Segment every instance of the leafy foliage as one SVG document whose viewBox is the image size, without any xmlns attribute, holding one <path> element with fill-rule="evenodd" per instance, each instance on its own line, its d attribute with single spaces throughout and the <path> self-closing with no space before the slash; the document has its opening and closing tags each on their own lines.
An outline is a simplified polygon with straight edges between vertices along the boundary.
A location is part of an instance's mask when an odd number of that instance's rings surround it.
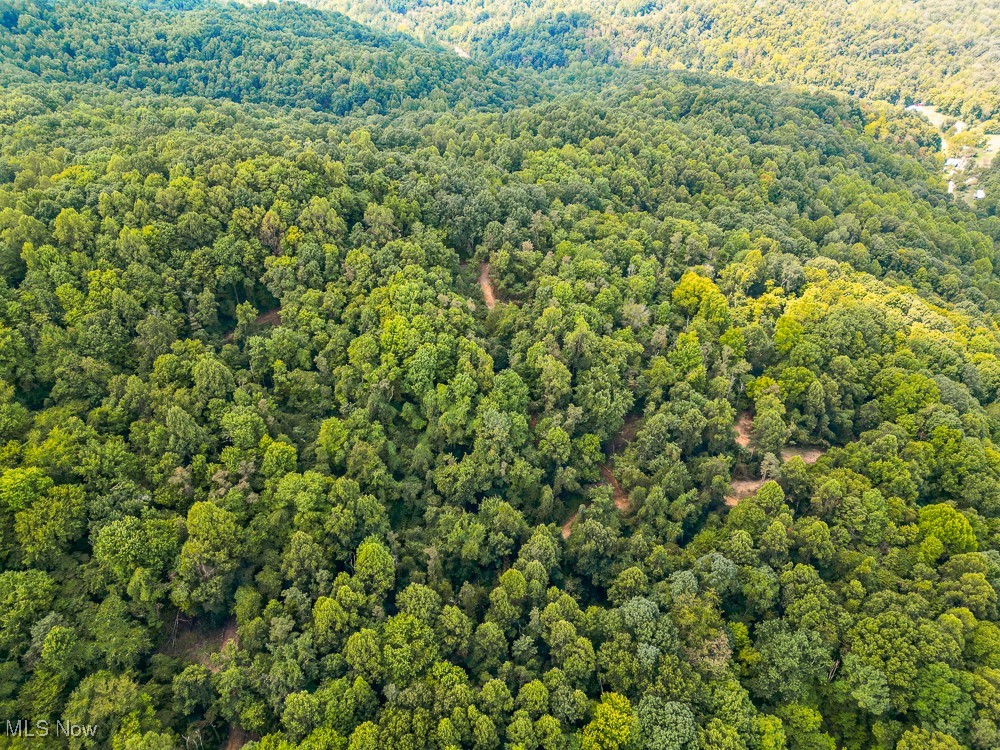
<svg viewBox="0 0 1000 750">
<path fill-rule="evenodd" d="M 503 106 L 519 98 L 530 99 L 530 87 L 452 56 L 442 56 L 402 36 L 375 32 L 338 14 L 312 11 L 297 3 L 267 4 L 248 10 L 232 4 L 136 4 L 123 0 L 46 3 L 33 0 L 15 0 L 6 4 L 0 30 L 0 57 L 5 75 L 15 80 L 47 82 L 82 81 L 120 91 L 137 90 L 153 94 L 190 95 L 322 110 L 342 114 L 358 110 L 382 112 L 403 108 L 439 108 L 459 106 Z"/>
<path fill-rule="evenodd" d="M 608 2 L 604 0 L 526 2 L 519 0 L 476 2 L 469 0 L 308 0 L 311 5 L 340 11 L 365 23 L 439 37 L 463 45 L 465 50 L 494 62 L 548 69 L 595 61 L 711 72 L 765 82 L 789 81 L 837 89 L 876 99 L 908 102 L 926 100 L 968 120 L 992 120 L 1000 116 L 1000 92 L 997 75 L 999 14 L 995 4 L 981 0 L 862 1 L 774 0 L 760 4 L 730 0 L 665 0 Z"/>
<path fill-rule="evenodd" d="M 32 52 L 0 95 L 0 506 L 2 714 L 95 723 L 100 731 L 73 748 L 172 748 L 192 737 L 268 750 L 291 748 L 886 748 L 994 748 L 1000 740 L 1000 451 L 998 219 L 950 200 L 936 171 L 932 133 L 894 107 L 698 76 L 600 70 L 533 106 L 439 113 L 360 105 L 347 118 L 303 89 L 261 88 L 261 105 L 209 88 L 192 97 L 172 88 L 118 83 L 80 61 L 24 78 Z M 128 17 L 208 24 L 218 12 L 220 50 L 265 18 L 326 18 L 302 9 L 177 8 L 111 6 Z M 68 2 L 61 23 L 33 36 L 55 51 L 84 37 L 94 8 Z M 288 39 L 290 61 L 316 41 Z"/>
</svg>

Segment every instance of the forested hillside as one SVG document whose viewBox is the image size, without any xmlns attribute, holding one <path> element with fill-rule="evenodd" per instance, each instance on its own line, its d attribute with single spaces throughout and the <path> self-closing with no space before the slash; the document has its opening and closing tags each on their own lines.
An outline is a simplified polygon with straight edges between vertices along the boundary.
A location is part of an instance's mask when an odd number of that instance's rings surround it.
<svg viewBox="0 0 1000 750">
<path fill-rule="evenodd" d="M 773 0 L 746 2 L 739 0 L 581 0 L 577 2 L 510 0 L 308 0 L 312 5 L 340 10 L 364 22 L 450 40 L 479 58 L 545 69 L 585 61 L 619 62 L 630 65 L 699 70 L 767 82 L 795 82 L 842 90 L 857 95 L 892 101 L 929 101 L 954 115 L 979 121 L 1000 117 L 1000 6 L 987 0 Z"/>
<path fill-rule="evenodd" d="M 897 107 L 699 75 L 604 69 L 557 82 L 558 95 L 509 71 L 492 72 L 441 50 L 375 34 L 314 10 L 190 4 L 108 5 L 125 30 L 112 33 L 91 5 L 74 0 L 0 20 L 0 546 L 0 716 L 94 725 L 92 737 L 29 739 L 0 735 L 0 748 L 331 750 L 990 750 L 1000 745 L 1000 222 L 993 203 L 973 210 L 946 194 L 935 131 Z M 371 78 L 374 103 L 352 98 L 337 77 L 300 77 L 301 62 L 362 73 L 372 52 L 402 83 Z M 274 75 L 251 84 L 229 51 L 267 43 L 270 27 L 301 29 L 276 41 Z M 117 44 L 126 66 L 96 65 Z M 530 94 L 488 84 L 510 78 Z M 426 69 L 426 90 L 406 89 Z"/>
<path fill-rule="evenodd" d="M 251 12 L 231 3 L 134 2 L 111 0 L 47 3 L 34 0 L 10 0 L 0 10 L 0 67 L 5 81 L 84 82 L 120 91 L 136 90 L 152 94 L 193 95 L 291 107 L 305 107 L 341 114 L 356 111 L 380 113 L 407 108 L 429 111 L 458 106 L 502 106 L 519 100 L 530 101 L 532 88 L 451 55 L 440 55 L 406 37 L 375 32 L 338 14 L 318 12 L 296 3 L 262 5 Z"/>
</svg>

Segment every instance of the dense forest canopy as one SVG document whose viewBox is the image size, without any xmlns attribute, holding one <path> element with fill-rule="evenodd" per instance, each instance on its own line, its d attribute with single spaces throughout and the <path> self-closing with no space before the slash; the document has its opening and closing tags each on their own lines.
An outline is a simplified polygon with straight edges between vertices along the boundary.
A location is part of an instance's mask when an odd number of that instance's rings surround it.
<svg viewBox="0 0 1000 750">
<path fill-rule="evenodd" d="M 972 206 L 948 196 L 936 131 L 898 106 L 695 74 L 581 65 L 548 74 L 484 65 L 301 6 L 70 2 L 0 10 L 0 715 L 94 726 L 93 734 L 40 740 L 0 733 L 0 748 L 307 750 L 989 750 L 1000 746 L 1000 226 L 995 197 Z M 992 197 L 1000 168 L 981 175 Z"/>
<path fill-rule="evenodd" d="M 893 101 L 928 101 L 968 120 L 994 120 L 993 127 L 1000 133 L 1000 8 L 989 0 L 731 0 L 576 0 L 320 0 L 307 0 L 311 5 L 339 10 L 361 21 L 456 42 L 476 57 L 544 69 L 589 59 L 643 66 L 700 70 L 765 82 L 788 81 L 842 90 L 860 96 Z"/>
<path fill-rule="evenodd" d="M 0 64 L 6 81 L 85 82 L 120 91 L 136 90 L 154 94 L 191 95 L 323 110 L 341 115 L 358 109 L 378 113 L 410 107 L 425 111 L 460 106 L 498 106 L 532 98 L 530 87 L 452 55 L 441 55 L 404 36 L 373 31 L 339 14 L 319 12 L 294 3 L 260 6 L 251 13 L 235 4 L 168 3 L 164 2 L 136 3 L 120 0 L 47 3 L 35 0 L 12 0 L 0 14 Z"/>
</svg>

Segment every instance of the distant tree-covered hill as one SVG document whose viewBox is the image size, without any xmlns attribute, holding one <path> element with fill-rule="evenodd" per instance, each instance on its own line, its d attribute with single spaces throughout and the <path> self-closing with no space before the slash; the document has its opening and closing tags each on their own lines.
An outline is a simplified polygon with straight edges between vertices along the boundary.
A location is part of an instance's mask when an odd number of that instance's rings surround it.
<svg viewBox="0 0 1000 750">
<path fill-rule="evenodd" d="M 141 91 L 154 94 L 191 95 L 323 110 L 341 114 L 357 110 L 384 112 L 418 105 L 424 110 L 457 106 L 498 107 L 529 99 L 538 90 L 450 54 L 442 54 L 400 35 L 374 31 L 336 13 L 318 12 L 297 3 L 251 7 L 227 3 L 131 3 L 118 0 L 89 0 L 55 3 L 13 0 L 0 11 L 0 81 L 85 82 L 119 91 Z"/>
<path fill-rule="evenodd" d="M 952 113 L 973 120 L 988 120 L 1000 116 L 1000 6 L 988 0 L 770 0 L 752 3 L 739 0 L 578 0 L 540 0 L 306 0 L 313 5 L 340 10 L 354 18 L 385 27 L 434 36 L 460 45 L 476 57 L 539 68 L 561 67 L 579 60 L 694 69 L 770 82 L 789 81 L 833 88 L 882 100 L 928 100 Z"/>
</svg>

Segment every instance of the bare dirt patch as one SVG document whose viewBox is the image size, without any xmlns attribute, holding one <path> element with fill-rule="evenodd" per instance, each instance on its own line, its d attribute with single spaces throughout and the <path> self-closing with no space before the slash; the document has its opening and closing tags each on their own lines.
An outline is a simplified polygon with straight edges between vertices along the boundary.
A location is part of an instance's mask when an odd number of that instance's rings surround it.
<svg viewBox="0 0 1000 750">
<path fill-rule="evenodd" d="M 740 414 L 735 425 L 737 435 L 735 441 L 741 448 L 749 449 L 751 445 L 752 427 L 752 414 L 748 411 Z"/>
<path fill-rule="evenodd" d="M 566 521 L 561 528 L 561 533 L 564 540 L 569 538 L 571 534 L 573 526 L 575 523 L 579 515 L 579 508 Z"/>
<path fill-rule="evenodd" d="M 621 512 L 626 513 L 631 510 L 629 498 L 614 475 L 611 469 L 607 464 L 600 465 L 600 472 L 603 479 L 611 488 L 615 506 Z"/>
<path fill-rule="evenodd" d="M 487 308 L 491 310 L 496 306 L 497 299 L 493 285 L 489 275 L 490 271 L 489 263 L 484 262 L 481 266 L 478 282 L 483 294 L 484 300 Z"/>
<path fill-rule="evenodd" d="M 233 642 L 238 646 L 237 624 L 235 618 L 231 618 L 220 628 L 206 628 L 196 620 L 184 620 L 177 616 L 170 642 L 162 649 L 165 654 L 184 661 L 203 665 L 214 673 L 219 671 L 219 666 L 211 659 L 212 655 L 221 651 L 228 643 Z"/>
<path fill-rule="evenodd" d="M 985 169 L 990 167 L 992 163 L 1000 152 L 1000 134 L 988 134 L 984 136 L 987 142 L 985 146 L 978 151 L 979 166 Z"/>
<path fill-rule="evenodd" d="M 223 629 L 222 633 L 220 650 L 232 641 L 238 648 L 239 644 L 239 639 L 237 631 L 237 623 L 235 618 L 230 618 L 226 623 Z"/>
<path fill-rule="evenodd" d="M 277 308 L 272 310 L 262 313 L 255 318 L 255 324 L 259 326 L 281 325 L 281 308 Z"/>
<path fill-rule="evenodd" d="M 281 325 L 281 307 L 259 314 L 254 320 L 256 327 L 263 327 Z M 227 332 L 224 337 L 225 342 L 230 342 L 234 335 L 235 329 Z"/>
<path fill-rule="evenodd" d="M 235 724 L 230 726 L 230 731 L 225 745 L 223 750 L 239 750 L 254 738 L 241 727 Z"/>
<path fill-rule="evenodd" d="M 782 461 L 787 461 L 794 457 L 798 456 L 807 464 L 814 464 L 827 451 L 823 448 L 818 446 L 790 446 L 782 449 L 781 454 Z"/>
<path fill-rule="evenodd" d="M 725 496 L 724 500 L 726 507 L 734 507 L 742 500 L 753 495 L 766 481 L 762 479 L 735 479 L 731 482 L 730 493 Z"/>
</svg>

